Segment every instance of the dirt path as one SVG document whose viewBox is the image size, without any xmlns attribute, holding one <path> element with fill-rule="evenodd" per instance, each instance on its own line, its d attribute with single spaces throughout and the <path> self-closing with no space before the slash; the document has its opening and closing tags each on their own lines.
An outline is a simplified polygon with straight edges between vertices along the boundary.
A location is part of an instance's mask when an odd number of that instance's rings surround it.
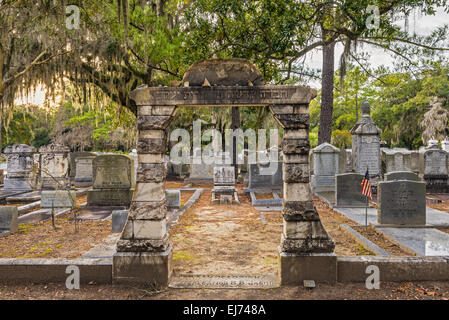
<svg viewBox="0 0 449 320">
<path fill-rule="evenodd" d="M 212 205 L 211 200 L 211 191 L 205 191 L 197 202 L 181 216 L 178 222 L 170 231 L 171 240 L 174 248 L 173 252 L 174 270 L 175 274 L 195 274 L 222 275 L 255 274 L 277 273 L 277 248 L 279 244 L 282 230 L 282 217 L 280 212 L 264 212 L 264 222 L 262 220 L 259 212 L 252 207 L 249 197 L 239 191 L 240 205 Z"/>
</svg>

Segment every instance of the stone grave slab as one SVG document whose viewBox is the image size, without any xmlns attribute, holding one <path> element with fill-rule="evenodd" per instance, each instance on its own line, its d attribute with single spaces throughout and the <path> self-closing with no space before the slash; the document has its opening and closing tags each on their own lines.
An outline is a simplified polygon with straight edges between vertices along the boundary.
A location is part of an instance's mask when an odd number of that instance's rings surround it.
<svg viewBox="0 0 449 320">
<path fill-rule="evenodd" d="M 449 256 L 449 234 L 443 232 L 432 228 L 377 228 L 386 234 L 409 248 L 421 256 Z"/>
<path fill-rule="evenodd" d="M 271 162 L 266 164 L 262 163 L 249 163 L 249 178 L 248 189 L 251 191 L 260 191 L 283 190 L 283 183 L 282 162 Z"/>
<path fill-rule="evenodd" d="M 91 157 L 91 156 L 95 157 L 96 155 L 95 153 L 89 152 L 79 151 L 81 152 L 74 152 L 70 153 L 69 158 L 70 156 L 70 171 L 69 175 L 72 180 L 75 178 L 76 174 L 76 159 L 79 157 Z"/>
<path fill-rule="evenodd" d="M 352 138 L 352 160 L 353 168 L 356 173 L 363 174 L 365 173 L 367 167 L 369 167 L 369 171 L 372 178 L 380 175 L 381 171 L 380 136 L 381 130 L 376 125 L 370 116 L 370 106 L 368 102 L 364 101 L 361 106 L 362 116 L 356 124 L 351 130 Z"/>
<path fill-rule="evenodd" d="M 396 180 L 394 181 L 388 181 L 380 182 L 378 186 L 378 206 L 379 210 L 378 221 L 380 225 L 426 225 L 426 200 L 425 196 L 426 192 L 426 183 L 424 182 L 401 180 Z"/>
<path fill-rule="evenodd" d="M 226 167 L 223 166 L 219 167 L 214 167 L 214 185 L 217 186 L 224 186 L 235 185 L 235 174 L 234 169 L 232 166 Z"/>
<path fill-rule="evenodd" d="M 167 204 L 166 204 L 168 208 L 179 208 L 181 204 L 181 191 L 179 190 L 166 190 L 165 193 L 166 200 Z"/>
<path fill-rule="evenodd" d="M 133 177 L 134 176 L 132 172 L 134 167 L 133 158 L 123 155 L 99 155 L 93 161 L 93 174 L 94 178 L 93 183 L 93 189 L 128 189 L 132 188 L 134 184 Z"/>
<path fill-rule="evenodd" d="M 0 236 L 4 235 L 13 234 L 18 232 L 18 212 L 17 207 L 13 206 L 2 206 L 4 207 L 0 207 Z"/>
<path fill-rule="evenodd" d="M 84 157 L 77 157 L 75 160 L 76 171 L 75 175 L 73 179 L 73 184 L 77 187 L 87 187 L 92 185 L 93 179 L 93 165 L 92 163 L 95 156 L 88 156 Z"/>
<path fill-rule="evenodd" d="M 36 176 L 33 171 L 39 165 L 34 160 L 34 156 L 36 152 L 36 148 L 23 144 L 17 144 L 15 145 L 9 146 L 4 149 L 4 153 L 6 154 L 7 162 L 7 175 L 4 181 L 4 190 L 31 190 L 37 185 L 35 180 Z"/>
<path fill-rule="evenodd" d="M 107 219 L 111 216 L 113 211 L 121 210 L 125 210 L 125 207 L 121 206 L 112 206 L 108 207 L 102 206 L 94 206 L 90 207 L 85 207 L 80 209 L 78 213 L 77 218 L 79 221 L 90 221 L 103 220 Z M 71 222 L 75 219 L 71 218 L 70 220 Z"/>
<path fill-rule="evenodd" d="M 111 232 L 114 233 L 121 233 L 127 221 L 129 211 L 127 210 L 115 210 L 113 211 L 112 212 L 112 221 Z"/>
<path fill-rule="evenodd" d="M 42 185 L 42 189 L 47 190 L 54 190 L 69 187 L 70 180 L 69 177 L 70 162 L 69 155 L 70 149 L 66 146 L 54 143 L 50 144 L 39 148 L 40 158 L 40 172 Z"/>
<path fill-rule="evenodd" d="M 0 190 L 0 203 L 4 203 L 6 202 L 6 198 L 17 195 L 23 194 L 29 192 L 29 190 L 20 190 L 22 191 L 14 190 L 10 190 L 2 189 L 4 190 Z"/>
<path fill-rule="evenodd" d="M 24 215 L 23 215 L 18 218 L 19 223 L 30 223 L 30 224 L 39 222 L 47 220 L 51 218 L 51 209 L 40 209 Z M 57 216 L 70 212 L 71 209 L 67 208 L 56 208 L 58 209 L 54 209 L 54 213 L 56 217 Z"/>
<path fill-rule="evenodd" d="M 39 191 L 32 191 L 30 192 L 21 193 L 14 195 L 9 196 L 5 199 L 7 203 L 25 203 L 39 201 L 41 198 L 41 192 Z"/>
<path fill-rule="evenodd" d="M 335 207 L 332 209 L 344 215 L 355 222 L 360 225 L 365 225 L 365 208 L 353 208 L 339 207 Z M 377 209 L 369 206 L 368 211 L 368 224 L 377 224 L 378 217 L 377 213 Z"/>
<path fill-rule="evenodd" d="M 334 146 L 328 143 L 323 143 L 312 150 L 313 154 L 313 173 L 311 177 L 312 189 L 313 192 L 330 191 L 334 191 L 335 185 L 335 174 L 340 173 L 340 150 Z"/>
<path fill-rule="evenodd" d="M 355 173 L 345 173 L 343 174 L 339 174 L 335 176 L 335 183 L 336 187 L 335 198 L 335 205 L 338 207 L 366 207 L 366 197 L 361 194 L 361 184 L 363 179 L 363 175 Z"/>
<path fill-rule="evenodd" d="M 41 208 L 74 208 L 76 204 L 76 191 L 62 190 L 43 190 L 41 194 Z"/>
<path fill-rule="evenodd" d="M 384 175 L 385 182 L 386 181 L 401 180 L 420 181 L 419 177 L 416 173 L 409 171 L 393 171 L 395 172 L 390 172 Z"/>
<path fill-rule="evenodd" d="M 274 274 L 268 274 L 266 275 L 243 275 L 239 276 L 201 275 L 179 275 L 172 278 L 169 285 L 170 288 L 198 289 L 202 288 L 215 289 L 226 289 L 230 288 L 247 289 L 259 289 L 274 288 L 279 286 L 279 281 Z"/>
<path fill-rule="evenodd" d="M 113 233 L 107 237 L 100 243 L 81 255 L 81 258 L 96 259 L 109 259 L 112 264 L 112 258 L 116 251 L 116 244 L 120 237 L 120 233 Z"/>
<path fill-rule="evenodd" d="M 88 191 L 87 198 L 88 206 L 129 206 L 133 195 L 133 188 L 135 184 L 134 177 L 134 165 L 132 157 L 121 155 L 99 155 L 93 161 L 93 189 Z"/>
</svg>

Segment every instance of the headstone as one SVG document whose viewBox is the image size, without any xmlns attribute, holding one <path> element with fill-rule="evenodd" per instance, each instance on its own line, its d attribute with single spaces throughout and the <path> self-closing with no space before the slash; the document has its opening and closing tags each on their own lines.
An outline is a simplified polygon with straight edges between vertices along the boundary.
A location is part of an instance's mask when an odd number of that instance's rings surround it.
<svg viewBox="0 0 449 320">
<path fill-rule="evenodd" d="M 132 152 L 129 153 L 130 156 L 133 157 L 134 163 L 134 181 L 137 181 L 137 174 L 138 162 L 138 158 L 137 149 L 132 149 Z"/>
<path fill-rule="evenodd" d="M 411 171 L 411 151 L 404 149 L 382 149 L 382 159 L 383 165 L 384 171 L 383 169 L 384 174 L 389 172 L 400 171 Z"/>
<path fill-rule="evenodd" d="M 48 190 L 63 189 L 69 187 L 69 153 L 70 149 L 68 147 L 53 143 L 39 148 L 40 158 L 41 177 L 43 190 Z"/>
<path fill-rule="evenodd" d="M 234 167 L 230 166 L 222 166 L 220 167 L 214 167 L 214 187 L 212 191 L 212 202 L 215 203 L 225 204 L 232 203 L 232 196 L 234 195 L 236 203 L 238 201 L 237 192 L 235 188 L 235 172 Z"/>
<path fill-rule="evenodd" d="M 442 150 L 447 151 L 445 152 L 449 152 L 449 137 L 446 137 L 442 142 Z"/>
<path fill-rule="evenodd" d="M 235 185 L 235 172 L 233 167 L 215 167 L 214 170 L 214 184 L 215 186 L 228 185 Z"/>
<path fill-rule="evenodd" d="M 93 181 L 93 165 L 92 163 L 95 156 L 89 156 L 85 157 L 78 157 L 75 159 L 76 173 L 73 184 L 77 187 L 87 187 L 92 185 Z"/>
<path fill-rule="evenodd" d="M 416 181 L 420 181 L 419 176 L 413 172 L 409 171 L 397 171 L 395 172 L 390 172 L 386 174 L 385 173 L 384 179 L 385 177 L 385 181 L 404 180 Z"/>
<path fill-rule="evenodd" d="M 112 221 L 111 232 L 114 233 L 121 233 L 127 221 L 129 211 L 127 210 L 113 210 L 112 213 Z"/>
<path fill-rule="evenodd" d="M 82 151 L 78 152 L 73 152 L 69 154 L 70 162 L 70 166 L 69 175 L 72 182 L 75 179 L 76 175 L 76 159 L 79 157 L 85 157 L 96 156 L 96 153 L 92 152 L 87 152 Z"/>
<path fill-rule="evenodd" d="M 444 151 L 437 145 L 433 144 L 432 147 L 427 148 L 421 151 L 420 155 L 421 165 L 421 169 L 423 173 L 423 177 L 426 182 L 427 186 L 427 192 L 434 193 L 446 193 L 449 191 L 448 184 L 448 177 L 449 179 L 447 163 L 448 159 L 448 153 Z"/>
<path fill-rule="evenodd" d="M 420 172 L 420 162 L 419 157 L 420 159 L 420 155 L 419 151 L 415 150 L 414 150 L 412 151 L 411 152 L 411 171 L 412 171 L 417 174 L 421 173 Z"/>
<path fill-rule="evenodd" d="M 337 207 L 366 207 L 366 197 L 361 194 L 361 184 L 364 176 L 360 174 L 354 173 L 345 173 L 343 174 L 339 174 L 335 176 L 335 203 Z"/>
<path fill-rule="evenodd" d="M 2 233 L 5 235 L 9 234 L 13 234 L 18 232 L 18 210 L 16 206 L 3 206 L 1 207 L 0 208 L 0 235 L 1 237 Z"/>
<path fill-rule="evenodd" d="M 75 208 L 76 204 L 76 192 L 73 190 L 43 190 L 41 193 L 41 208 Z"/>
<path fill-rule="evenodd" d="M 346 172 L 352 172 L 353 168 L 352 163 L 352 149 L 346 149 Z"/>
<path fill-rule="evenodd" d="M 37 165 L 34 161 L 34 155 L 36 151 L 36 148 L 23 144 L 18 144 L 9 146 L 4 149 L 7 159 L 7 175 L 4 181 L 4 190 L 31 190 L 37 188 Z"/>
<path fill-rule="evenodd" d="M 180 208 L 181 202 L 181 197 L 180 190 L 166 190 L 165 192 L 167 207 L 170 208 Z"/>
<path fill-rule="evenodd" d="M 249 182 L 248 189 L 255 191 L 265 191 L 282 190 L 283 184 L 282 162 L 278 161 L 263 163 L 249 163 Z"/>
<path fill-rule="evenodd" d="M 381 131 L 370 117 L 370 108 L 369 103 L 365 101 L 362 104 L 362 117 L 356 125 L 351 129 L 352 139 L 352 145 L 353 169 L 356 173 L 365 174 L 367 167 L 369 168 L 370 176 L 373 178 L 380 176 L 381 171 L 380 150 L 380 140 L 379 135 Z"/>
<path fill-rule="evenodd" d="M 194 163 L 194 161 L 192 157 L 190 166 L 191 170 L 188 182 L 196 184 L 212 184 L 213 182 L 213 177 L 214 163 L 209 164 L 207 163 L 203 160 L 202 159 L 200 164 Z M 179 171 L 182 171 L 182 164 L 178 165 L 180 167 Z"/>
<path fill-rule="evenodd" d="M 88 206 L 129 206 L 133 194 L 134 178 L 134 166 L 132 157 L 124 155 L 117 155 L 98 155 L 93 161 L 93 189 L 89 190 L 87 197 Z"/>
<path fill-rule="evenodd" d="M 340 150 L 334 146 L 328 143 L 324 143 L 313 149 L 313 153 L 314 171 L 311 177 L 312 187 L 313 192 L 320 192 L 335 191 L 335 175 L 339 173 L 340 161 L 339 162 L 340 154 Z"/>
<path fill-rule="evenodd" d="M 378 223 L 382 225 L 426 225 L 426 182 L 397 180 L 393 181 L 380 182 L 378 188 Z"/>
</svg>

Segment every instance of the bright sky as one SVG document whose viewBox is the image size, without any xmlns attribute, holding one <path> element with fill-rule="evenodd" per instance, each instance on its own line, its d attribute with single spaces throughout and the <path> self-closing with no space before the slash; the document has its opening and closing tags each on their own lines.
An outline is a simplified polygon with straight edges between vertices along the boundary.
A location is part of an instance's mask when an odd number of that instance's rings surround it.
<svg viewBox="0 0 449 320">
<path fill-rule="evenodd" d="M 409 18 L 409 24 L 408 31 L 411 33 L 415 32 L 419 35 L 429 35 L 437 27 L 442 26 L 445 24 L 449 24 L 449 14 L 445 13 L 443 9 L 439 9 L 434 16 L 422 16 L 421 18 L 417 12 L 414 18 L 413 13 Z M 385 52 L 384 50 L 374 46 L 364 44 L 363 50 L 367 51 L 371 56 L 369 63 L 374 68 L 383 65 L 390 67 L 393 66 L 395 60 L 390 54 Z M 321 70 L 322 66 L 322 51 L 318 48 L 307 58 L 306 63 L 310 66 Z M 336 45 L 335 52 L 335 70 L 338 70 L 340 57 L 343 51 L 343 47 L 340 43 Z M 405 24 L 405 20 L 399 20 L 395 23 L 404 30 Z M 310 85 L 318 89 L 321 85 L 318 81 L 315 81 Z M 445 54 L 449 57 L 449 51 Z M 358 48 L 359 52 L 363 49 Z"/>
</svg>

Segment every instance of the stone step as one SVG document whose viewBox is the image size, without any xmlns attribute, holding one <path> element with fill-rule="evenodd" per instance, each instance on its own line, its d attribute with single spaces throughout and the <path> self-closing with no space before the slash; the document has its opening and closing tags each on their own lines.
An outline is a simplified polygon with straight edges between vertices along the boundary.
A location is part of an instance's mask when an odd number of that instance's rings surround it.
<svg viewBox="0 0 449 320">
<path fill-rule="evenodd" d="M 232 289 L 236 288 L 241 289 L 262 289 L 279 287 L 279 281 L 276 275 L 272 274 L 254 275 L 204 275 L 200 274 L 184 275 L 180 274 L 172 277 L 169 284 L 169 288 L 184 289 L 200 289 L 204 288 L 213 289 Z"/>
</svg>

